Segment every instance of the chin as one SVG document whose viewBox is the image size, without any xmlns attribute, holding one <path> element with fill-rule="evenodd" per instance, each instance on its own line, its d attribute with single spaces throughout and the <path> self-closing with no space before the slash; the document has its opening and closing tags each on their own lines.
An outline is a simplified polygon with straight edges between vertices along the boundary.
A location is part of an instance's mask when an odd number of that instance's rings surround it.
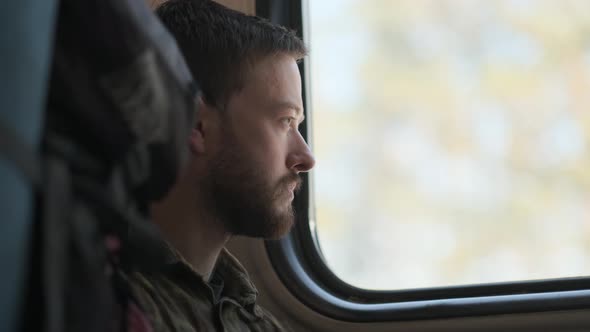
<svg viewBox="0 0 590 332">
<path fill-rule="evenodd" d="M 291 230 L 294 224 L 294 217 L 291 211 L 289 211 L 279 219 L 279 220 L 266 230 L 267 231 L 264 237 L 266 239 L 273 240 L 277 240 L 287 235 Z"/>
<path fill-rule="evenodd" d="M 292 227 L 293 223 L 290 223 L 289 226 L 281 226 L 282 228 L 264 237 L 264 239 L 269 240 L 279 240 L 288 234 L 289 234 L 290 231 Z"/>
</svg>

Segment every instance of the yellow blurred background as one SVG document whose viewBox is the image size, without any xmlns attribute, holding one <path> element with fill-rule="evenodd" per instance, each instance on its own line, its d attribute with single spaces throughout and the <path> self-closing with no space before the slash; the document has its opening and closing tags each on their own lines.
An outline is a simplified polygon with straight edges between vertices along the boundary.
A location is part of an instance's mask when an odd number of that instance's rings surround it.
<svg viewBox="0 0 590 332">
<path fill-rule="evenodd" d="M 313 174 L 316 216 L 314 222 L 326 262 L 342 280 L 367 289 L 399 289 L 590 275 L 590 65 L 590 0 L 309 0 L 311 85 L 312 143 L 318 164 Z"/>
</svg>

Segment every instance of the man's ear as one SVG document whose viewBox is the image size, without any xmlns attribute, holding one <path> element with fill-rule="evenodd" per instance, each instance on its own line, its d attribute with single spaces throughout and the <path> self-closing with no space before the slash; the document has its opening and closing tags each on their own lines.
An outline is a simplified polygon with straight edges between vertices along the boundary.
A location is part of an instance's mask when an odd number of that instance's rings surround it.
<svg viewBox="0 0 590 332">
<path fill-rule="evenodd" d="M 212 118 L 214 110 L 213 107 L 208 104 L 204 101 L 202 96 L 200 96 L 197 101 L 198 105 L 198 110 L 197 115 L 195 118 L 195 122 L 191 131 L 189 142 L 190 151 L 196 155 L 204 154 L 207 149 L 207 140 L 212 133 L 211 131 L 214 127 Z"/>
</svg>

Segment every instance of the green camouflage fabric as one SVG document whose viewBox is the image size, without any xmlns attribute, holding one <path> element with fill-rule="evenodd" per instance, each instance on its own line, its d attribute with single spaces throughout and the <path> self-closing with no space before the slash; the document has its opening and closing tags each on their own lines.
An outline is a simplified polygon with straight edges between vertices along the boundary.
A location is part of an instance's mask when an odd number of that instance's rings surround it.
<svg viewBox="0 0 590 332">
<path fill-rule="evenodd" d="M 147 245 L 153 245 L 162 250 L 164 259 L 161 264 L 156 264 L 157 268 L 141 271 L 130 272 L 125 275 L 132 293 L 151 321 L 155 332 L 221 331 L 286 331 L 270 313 L 260 307 L 256 302 L 258 293 L 243 266 L 225 248 L 221 253 L 208 283 L 183 259 L 179 253 L 166 244 L 143 243 Z"/>
</svg>

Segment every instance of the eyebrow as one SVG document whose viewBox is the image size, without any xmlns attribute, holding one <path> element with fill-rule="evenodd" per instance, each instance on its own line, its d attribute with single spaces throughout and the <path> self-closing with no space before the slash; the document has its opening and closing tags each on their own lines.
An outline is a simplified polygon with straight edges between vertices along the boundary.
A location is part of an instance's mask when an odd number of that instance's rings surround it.
<svg viewBox="0 0 590 332">
<path fill-rule="evenodd" d="M 284 109 L 291 109 L 295 110 L 300 117 L 302 122 L 305 118 L 305 115 L 302 108 L 301 108 L 295 104 L 292 103 L 287 101 L 283 101 L 285 102 L 279 102 L 275 104 L 275 109 L 279 109 L 277 108 Z"/>
</svg>

